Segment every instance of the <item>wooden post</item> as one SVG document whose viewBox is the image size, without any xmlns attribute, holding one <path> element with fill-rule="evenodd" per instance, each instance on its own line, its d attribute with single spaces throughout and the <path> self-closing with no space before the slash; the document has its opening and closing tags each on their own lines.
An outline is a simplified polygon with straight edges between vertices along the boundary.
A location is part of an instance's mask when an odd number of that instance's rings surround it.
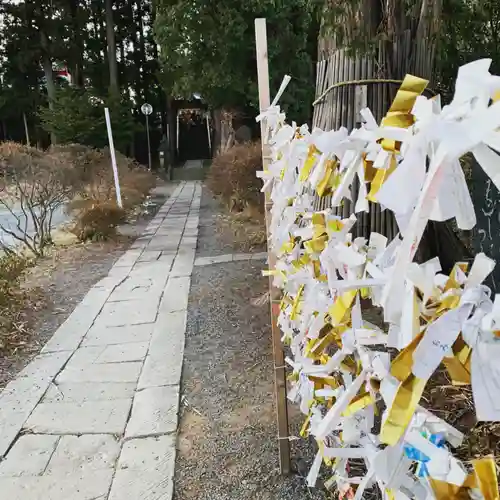
<svg viewBox="0 0 500 500">
<path fill-rule="evenodd" d="M 269 285 L 270 289 L 271 321 L 271 327 L 273 348 L 275 387 L 277 414 L 278 440 L 280 464 L 280 470 L 282 474 L 289 474 L 291 470 L 290 463 L 290 446 L 288 430 L 288 417 L 286 391 L 286 373 L 284 364 L 284 355 L 280 331 L 277 324 L 277 318 L 279 314 L 279 300 L 276 300 L 279 292 L 272 286 L 272 277 L 270 277 Z M 255 30 L 259 99 L 259 104 L 261 112 L 268 109 L 271 103 L 270 96 L 267 45 L 266 20 L 262 18 L 255 20 Z M 269 163 L 269 146 L 266 141 L 268 137 L 266 124 L 262 120 L 261 129 L 263 168 L 266 169 Z M 268 194 L 266 194 L 265 205 L 266 225 L 267 235 L 269 239 L 269 226 L 271 219 L 270 211 L 272 204 Z M 268 245 L 268 255 L 269 269 L 275 269 L 276 260 Z"/>
</svg>

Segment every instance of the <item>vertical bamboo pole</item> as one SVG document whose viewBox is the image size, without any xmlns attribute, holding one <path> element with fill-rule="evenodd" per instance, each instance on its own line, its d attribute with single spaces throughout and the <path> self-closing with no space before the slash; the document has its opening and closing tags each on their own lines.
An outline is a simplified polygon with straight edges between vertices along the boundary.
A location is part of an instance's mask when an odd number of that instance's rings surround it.
<svg viewBox="0 0 500 500">
<path fill-rule="evenodd" d="M 272 277 L 270 277 L 271 330 L 272 334 L 277 415 L 278 438 L 280 469 L 282 474 L 290 474 L 290 444 L 288 438 L 288 417 L 286 393 L 286 377 L 283 347 L 281 341 L 281 335 L 277 323 L 277 318 L 279 314 L 279 302 L 276 298 L 277 292 L 272 283 Z M 261 112 L 270 107 L 269 73 L 268 65 L 266 19 L 255 19 L 256 53 L 259 96 L 259 104 Z M 262 157 L 264 170 L 268 165 L 270 160 L 269 146 L 267 143 L 268 135 L 265 123 L 261 122 Z M 269 238 L 269 225 L 271 221 L 271 210 L 272 202 L 266 193 L 265 208 L 267 237 Z M 269 239 L 268 240 L 268 257 L 269 269 L 275 269 L 276 259 L 269 246 Z"/>
</svg>

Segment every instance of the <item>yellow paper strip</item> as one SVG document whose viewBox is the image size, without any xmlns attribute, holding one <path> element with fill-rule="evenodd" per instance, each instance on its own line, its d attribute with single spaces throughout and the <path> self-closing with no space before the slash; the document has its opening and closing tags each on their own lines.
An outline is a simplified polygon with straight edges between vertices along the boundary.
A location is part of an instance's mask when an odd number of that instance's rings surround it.
<svg viewBox="0 0 500 500">
<path fill-rule="evenodd" d="M 478 486 L 485 500 L 499 500 L 499 493 L 495 463 L 494 458 L 491 456 L 475 460 L 472 460 L 472 462 L 477 479 Z"/>
<path fill-rule="evenodd" d="M 349 310 L 354 300 L 358 290 L 351 290 L 344 293 L 337 298 L 334 304 L 328 311 L 331 317 L 331 322 L 334 327 L 340 324 L 346 315 L 347 311 Z"/>
<path fill-rule="evenodd" d="M 387 416 L 382 425 L 380 435 L 381 442 L 393 446 L 398 442 L 406 430 L 411 420 L 421 398 L 427 381 L 416 377 L 411 374 L 405 381 L 401 383 L 397 391 L 395 398 L 391 407 L 388 411 Z"/>
</svg>

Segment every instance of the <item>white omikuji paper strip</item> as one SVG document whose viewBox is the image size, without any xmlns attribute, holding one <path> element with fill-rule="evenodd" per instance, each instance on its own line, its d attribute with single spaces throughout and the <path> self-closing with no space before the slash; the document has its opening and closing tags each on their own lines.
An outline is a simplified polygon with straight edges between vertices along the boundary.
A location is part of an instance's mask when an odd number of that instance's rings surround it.
<svg viewBox="0 0 500 500">
<path fill-rule="evenodd" d="M 309 416 L 308 432 L 316 439 L 320 447 L 306 481 L 311 486 L 315 485 L 323 460 L 334 460 L 328 485 L 335 483 L 341 492 L 356 484 L 356 498 L 362 498 L 366 489 L 379 488 L 383 498 L 433 500 L 429 477 L 461 486 L 467 474 L 466 467 L 453 457 L 448 446 L 458 447 L 464 436 L 428 410 L 418 406 L 406 432 L 395 446 L 385 446 L 373 431 L 375 413 L 373 404 L 353 413 L 345 411 L 353 397 L 363 389 L 389 409 L 401 383 L 390 375 L 390 355 L 376 346 L 405 347 L 423 330 L 423 337 L 413 354 L 412 374 L 426 381 L 446 356 L 452 356 L 451 348 L 460 333 L 472 349 L 471 366 L 472 388 L 478 419 L 500 421 L 500 371 L 497 360 L 500 355 L 500 340 L 494 333 L 500 330 L 500 296 L 492 297 L 491 290 L 482 283 L 496 264 L 482 253 L 478 254 L 468 275 L 456 266 L 451 276 L 457 286 L 445 289 L 447 281 L 437 258 L 420 265 L 412 261 L 428 220 L 442 221 L 455 218 L 459 229 L 471 229 L 476 223 L 474 209 L 459 161 L 464 154 L 472 153 L 480 166 L 500 190 L 500 122 L 500 103 L 492 103 L 492 98 L 500 89 L 500 78 L 489 74 L 490 60 L 484 59 L 459 68 L 454 98 L 450 104 L 441 108 L 440 100 L 418 97 L 412 112 L 416 122 L 406 130 L 379 126 L 368 108 L 360 111 L 364 123 L 356 130 L 327 131 L 287 125 L 278 101 L 290 79 L 286 77 L 270 108 L 262 112 L 256 120 L 264 122 L 272 160 L 267 171 L 258 173 L 272 201 L 269 245 L 278 258 L 273 283 L 287 295 L 290 302 L 283 304 L 278 323 L 293 353 L 286 361 L 295 374 L 288 396 Z M 368 241 L 350 235 L 356 216 L 341 221 L 333 209 L 349 198 L 356 213 L 368 210 L 363 157 L 374 162 L 374 168 L 388 168 L 391 156 L 379 146 L 381 137 L 402 142 L 395 170 L 375 196 L 383 209 L 393 211 L 401 232 L 392 241 L 374 232 Z M 341 294 L 367 288 L 373 303 L 383 307 L 389 334 L 363 320 L 358 295 L 352 306 L 352 326 L 342 334 L 342 347 L 323 364 L 314 363 L 305 350 L 308 342 L 318 340 L 328 310 Z M 321 254 L 312 254 L 327 279 L 318 281 L 301 244 L 314 238 L 312 190 L 319 186 L 332 159 L 336 159 L 341 176 L 333 192 L 331 207 L 318 212 L 324 217 L 328 241 Z M 459 305 L 433 320 L 422 330 L 414 318 L 432 304 L 455 294 Z M 404 453 L 408 446 L 427 456 L 426 474 L 415 474 L 415 461 Z M 361 368 L 356 377 L 341 367 L 346 356 L 353 356 Z M 342 383 L 340 387 L 315 389 L 311 376 Z M 350 472 L 349 459 L 364 463 L 364 473 Z M 428 437 L 438 433 L 447 443 L 438 447 Z M 356 177 L 362 185 L 355 200 L 351 186 Z M 380 390 L 375 392 L 369 383 L 372 378 L 380 381 Z M 309 173 L 301 175 L 309 159 Z M 340 222 L 334 231 L 330 223 Z M 483 498 L 477 489 L 474 498 Z M 315 156 L 311 166 L 311 150 Z M 326 401 L 333 401 L 327 410 Z"/>
</svg>

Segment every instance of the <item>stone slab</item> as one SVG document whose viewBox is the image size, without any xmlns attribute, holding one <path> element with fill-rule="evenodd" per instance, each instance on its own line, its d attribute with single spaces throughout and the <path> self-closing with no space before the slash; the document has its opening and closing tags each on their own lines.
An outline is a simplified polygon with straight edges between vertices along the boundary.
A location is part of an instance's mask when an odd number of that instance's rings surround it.
<svg viewBox="0 0 500 500">
<path fill-rule="evenodd" d="M 194 263 L 194 259 L 196 251 L 194 249 L 190 248 L 179 248 L 178 253 L 177 251 L 177 256 L 182 256 L 192 258 Z"/>
<path fill-rule="evenodd" d="M 48 465 L 46 472 L 49 475 L 76 474 L 88 471 L 93 471 L 107 469 L 113 469 L 120 453 L 120 443 L 114 435 L 99 435 L 62 436 Z"/>
<path fill-rule="evenodd" d="M 57 330 L 41 351 L 42 353 L 55 352 L 67 350 L 71 351 L 77 348 L 80 343 L 93 324 L 99 312 L 104 304 L 104 301 L 99 307 L 93 306 L 84 307 L 78 306 L 63 324 Z"/>
<path fill-rule="evenodd" d="M 152 236 L 140 236 L 140 237 L 136 239 L 136 242 L 142 243 L 146 243 L 146 244 L 150 241 L 151 241 Z"/>
<path fill-rule="evenodd" d="M 190 277 L 170 277 L 167 283 L 162 299 L 160 303 L 159 312 L 164 313 L 186 310 L 188 305 L 189 292 L 190 288 Z"/>
<path fill-rule="evenodd" d="M 161 237 L 151 242 L 148 246 L 148 251 L 165 251 L 176 252 L 179 246 L 180 241 L 180 237 L 177 239 L 172 239 L 169 237 Z"/>
<path fill-rule="evenodd" d="M 173 483 L 175 460 L 175 439 L 171 436 L 162 436 L 130 440 L 124 444 L 109 497 L 110 500 L 121 500 L 125 498 L 155 500 L 171 500 L 173 493 Z"/>
<path fill-rule="evenodd" d="M 177 427 L 179 404 L 179 386 L 169 386 L 167 387 L 155 387 L 145 389 L 136 393 L 134 400 L 131 417 L 127 425 L 125 436 L 128 439 L 132 438 L 147 437 L 171 433 L 175 431 Z"/>
<path fill-rule="evenodd" d="M 71 368 L 79 368 L 94 364 L 123 363 L 138 361 L 143 361 L 147 353 L 149 346 L 149 342 L 132 342 L 123 344 L 116 344 L 109 346 L 97 346 L 81 347 L 77 349 L 66 366 L 66 369 Z"/>
<path fill-rule="evenodd" d="M 179 239 L 182 235 L 186 221 L 186 216 L 177 217 L 169 214 L 164 220 L 158 230 L 156 234 L 156 238 L 163 238 L 167 236 Z"/>
<path fill-rule="evenodd" d="M 107 276 L 114 277 L 126 278 L 129 274 L 132 269 L 133 265 L 130 266 L 114 267 L 110 269 L 110 270 Z"/>
<path fill-rule="evenodd" d="M 197 266 L 203 266 L 216 264 L 221 263 L 233 262 L 233 254 L 224 254 L 226 255 L 222 255 L 210 257 L 201 257 L 196 259 L 194 265 Z"/>
<path fill-rule="evenodd" d="M 54 378 L 67 361 L 71 353 L 66 351 L 59 353 L 43 354 L 38 356 L 24 369 L 20 373 L 17 378 L 8 384 L 0 395 L 0 457 L 4 455 L 16 438 L 30 414 L 41 399 Z"/>
<path fill-rule="evenodd" d="M 114 472 L 110 469 L 99 471 L 92 471 L 87 473 L 69 476 L 63 475 L 59 476 L 53 475 L 34 477 L 4 478 L 0 478 L 0 490 L 3 498 L 10 500 L 94 500 L 105 499 L 109 490 Z"/>
<path fill-rule="evenodd" d="M 139 390 L 150 387 L 164 386 L 169 385 L 179 385 L 181 377 L 185 342 L 186 320 L 186 310 L 172 313 L 161 313 L 158 318 L 150 345 L 149 352 L 142 370 L 138 385 Z"/>
<path fill-rule="evenodd" d="M 154 323 L 147 323 L 143 324 L 114 327 L 109 327 L 98 324 L 94 325 L 89 331 L 82 343 L 82 346 L 90 346 L 105 345 L 122 344 L 132 342 L 146 342 L 150 341 L 154 327 Z"/>
<path fill-rule="evenodd" d="M 144 250 L 149 242 L 149 240 L 145 242 L 143 241 L 138 241 L 136 240 L 131 244 L 130 249 L 137 250 Z"/>
<path fill-rule="evenodd" d="M 184 231 L 183 236 L 186 237 L 197 237 L 198 235 L 198 229 L 197 227 L 195 228 L 186 228 Z"/>
<path fill-rule="evenodd" d="M 88 364 L 84 366 L 67 366 L 57 377 L 55 382 L 58 384 L 65 382 L 137 382 L 142 366 L 142 362 L 127 362 L 125 363 L 95 364 Z"/>
<path fill-rule="evenodd" d="M 163 357 L 168 354 L 171 347 L 180 344 L 184 345 L 187 317 L 186 309 L 174 312 L 161 312 L 158 316 L 153 332 L 148 355 L 155 357 Z"/>
<path fill-rule="evenodd" d="M 167 280 L 167 275 L 161 275 L 156 279 L 149 277 L 144 278 L 136 277 L 129 277 L 113 291 L 108 300 L 108 302 L 115 302 L 133 300 L 147 300 L 154 301 L 159 299 Z"/>
<path fill-rule="evenodd" d="M 162 262 L 168 268 L 169 272 L 171 268 L 175 258 L 175 254 L 173 254 L 168 251 L 162 251 L 162 254 L 159 259 L 159 262 Z"/>
<path fill-rule="evenodd" d="M 0 458 L 4 456 L 17 437 L 30 413 L 25 411 L 4 411 L 0 416 L 0 427 L 1 431 L 0 436 Z"/>
<path fill-rule="evenodd" d="M 83 300 L 94 302 L 95 300 L 99 298 L 101 303 L 105 302 L 106 298 L 105 293 L 108 292 L 108 296 L 116 286 L 118 286 L 124 279 L 117 276 L 110 276 L 108 275 L 96 283 L 90 290 L 86 295 Z"/>
<path fill-rule="evenodd" d="M 31 411 L 32 407 L 39 401 L 50 384 L 70 357 L 71 353 L 65 352 L 58 353 L 42 354 L 35 357 L 31 363 L 18 374 L 17 378 L 10 382 L 0 394 L 0 416 L 3 415 L 5 410 L 10 409 L 17 411 Z"/>
<path fill-rule="evenodd" d="M 268 258 L 268 253 L 266 252 L 260 252 L 252 254 L 252 260 L 264 260 Z"/>
<path fill-rule="evenodd" d="M 114 263 L 113 267 L 129 267 L 133 266 L 142 253 L 141 250 L 137 250 L 131 249 L 126 252 Z"/>
<path fill-rule="evenodd" d="M 120 363 L 136 361 L 143 361 L 148 351 L 149 346 L 149 342 L 133 342 L 135 343 L 118 344 L 107 346 L 101 354 L 96 358 L 96 363 Z"/>
<path fill-rule="evenodd" d="M 130 278 L 137 279 L 145 279 L 149 278 L 158 279 L 165 279 L 168 275 L 171 267 L 164 262 L 158 261 L 154 262 L 140 262 L 136 263 L 129 275 Z"/>
<path fill-rule="evenodd" d="M 196 248 L 197 244 L 197 236 L 188 236 L 184 235 L 179 246 L 184 247 Z"/>
<path fill-rule="evenodd" d="M 0 462 L 0 477 L 24 476 L 28 475 L 35 476 L 44 473 L 58 443 L 59 436 L 47 435 L 22 435 L 15 443 L 4 461 Z"/>
<path fill-rule="evenodd" d="M 68 383 L 52 384 L 49 388 L 42 401 L 49 402 L 83 403 L 89 401 L 109 401 L 117 399 L 131 399 L 135 395 L 136 383 L 108 382 L 66 382 Z"/>
<path fill-rule="evenodd" d="M 198 243 L 198 226 L 195 228 L 186 228 L 184 231 L 183 237 L 180 243 L 179 248 L 184 248 L 182 249 L 188 248 L 192 250 L 196 250 Z"/>
<path fill-rule="evenodd" d="M 158 260 L 161 254 L 161 251 L 155 250 L 145 250 L 141 255 L 139 259 L 138 258 L 138 262 L 150 262 Z"/>
<path fill-rule="evenodd" d="M 128 399 L 119 399 L 110 401 L 91 401 L 83 403 L 71 403 L 61 402 L 41 403 L 35 409 L 24 426 L 27 430 L 34 433 L 57 434 L 115 434 L 120 435 L 124 432 L 132 401 Z"/>
<path fill-rule="evenodd" d="M 176 257 L 170 273 L 170 277 L 178 277 L 191 276 L 193 270 L 195 255 L 195 251 L 190 249 L 185 250 L 185 254 L 181 252 L 182 248 L 181 248 L 178 253 Z"/>
<path fill-rule="evenodd" d="M 236 254 L 233 254 L 233 261 L 240 261 L 251 260 L 252 256 L 252 254 L 250 253 L 240 253 Z"/>
<path fill-rule="evenodd" d="M 183 360 L 178 356 L 183 356 L 184 352 L 184 345 L 172 346 L 170 355 L 164 357 L 163 359 L 159 357 L 147 356 L 138 384 L 138 390 L 147 389 L 145 388 L 173 385 L 179 385 L 181 378 Z"/>
<path fill-rule="evenodd" d="M 100 314 L 94 324 L 106 327 L 119 326 L 136 325 L 146 323 L 155 323 L 158 307 L 158 302 L 149 300 L 129 300 L 131 301 L 111 302 L 105 304 Z"/>
<path fill-rule="evenodd" d="M 181 238 L 184 231 L 184 227 L 186 222 L 186 218 L 178 219 L 171 219 L 169 216 L 162 224 L 158 230 L 153 241 L 161 240 L 165 242 L 169 239 L 173 242 L 179 242 Z"/>
<path fill-rule="evenodd" d="M 176 439 L 175 435 L 165 435 L 161 436 L 129 440 L 124 443 L 117 466 L 117 470 L 128 470 L 141 471 L 154 469 L 169 472 L 173 472 L 175 461 L 175 453 Z"/>
</svg>

